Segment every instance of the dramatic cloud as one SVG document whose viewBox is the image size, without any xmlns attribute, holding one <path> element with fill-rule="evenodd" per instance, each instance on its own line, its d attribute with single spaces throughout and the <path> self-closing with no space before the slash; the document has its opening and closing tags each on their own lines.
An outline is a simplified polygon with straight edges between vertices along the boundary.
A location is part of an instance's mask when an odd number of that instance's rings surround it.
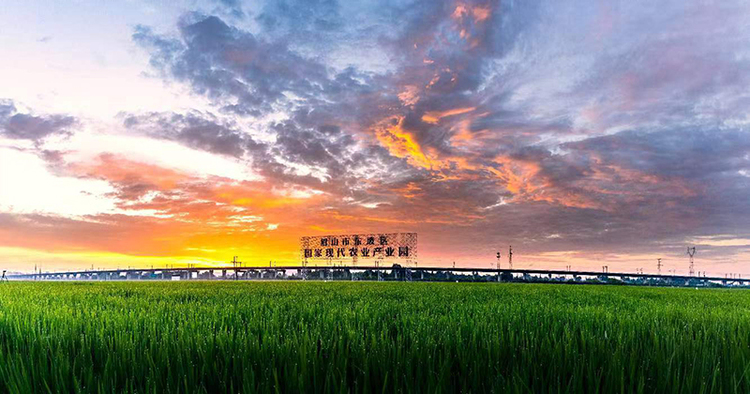
<svg viewBox="0 0 750 394">
<path fill-rule="evenodd" d="M 333 2 L 305 3 L 310 12 L 286 10 L 291 4 L 272 2 L 256 17 L 262 29 L 254 35 L 214 17 L 192 14 L 181 20 L 178 37 L 168 38 L 141 26 L 133 37 L 152 52 L 152 63 L 169 78 L 188 83 L 194 91 L 217 101 L 221 108 L 242 115 L 285 114 L 288 120 L 268 126 L 277 143 L 271 151 L 286 162 L 323 169 L 328 181 L 345 180 L 356 171 L 357 162 L 340 159 L 348 151 L 377 146 L 387 149 L 382 163 L 407 163 L 401 178 L 380 179 L 353 193 L 351 183 L 340 189 L 308 185 L 375 205 L 385 221 L 407 216 L 404 222 L 422 223 L 451 212 L 442 222 L 492 228 L 501 218 L 492 211 L 526 211 L 550 218 L 552 208 L 576 215 L 575 221 L 598 230 L 591 234 L 612 247 L 612 237 L 602 235 L 602 231 L 617 233 L 625 244 L 646 227 L 658 238 L 675 237 L 680 231 L 653 228 L 651 215 L 662 214 L 662 220 L 688 233 L 705 231 L 700 222 L 735 228 L 736 219 L 717 219 L 722 207 L 739 208 L 738 220 L 748 219 L 748 207 L 735 204 L 737 189 L 746 186 L 746 120 L 742 114 L 718 116 L 706 103 L 718 101 L 731 108 L 746 101 L 746 93 L 734 87 L 749 85 L 742 71 L 749 64 L 734 54 L 747 50 L 747 40 L 737 38 L 748 10 L 739 3 L 714 8 L 712 17 L 701 16 L 701 4 L 670 3 L 667 12 L 653 13 L 647 5 L 620 7 L 593 4 L 541 3 L 533 5 L 501 4 L 494 2 L 421 2 L 383 7 L 362 25 L 377 37 L 392 66 L 380 72 L 363 67 L 342 69 L 329 59 L 309 53 L 299 36 L 278 33 L 292 25 L 325 33 L 318 37 L 339 40 L 318 46 L 348 46 L 351 40 L 363 40 L 357 27 L 346 24 L 347 17 L 359 15 Z M 546 232 L 560 238 L 580 238 L 583 229 L 553 221 Z M 716 24 L 719 15 L 733 22 L 721 28 Z M 350 39 L 339 39 L 339 30 L 352 34 Z M 638 243 L 647 244 L 655 239 L 644 236 Z M 397 27 L 387 16 L 400 17 Z"/>
<path fill-rule="evenodd" d="M 427 262 L 472 264 L 492 256 L 497 245 L 513 244 L 530 264 L 562 264 L 564 259 L 590 265 L 601 260 L 638 264 L 655 256 L 680 256 L 685 243 L 701 241 L 702 255 L 722 264 L 746 255 L 750 212 L 750 116 L 746 113 L 750 100 L 750 6 L 738 0 L 712 4 L 696 1 L 635 2 L 406 0 L 349 2 L 331 0 L 250 2 L 220 0 L 196 3 L 196 10 L 181 10 L 179 19 L 163 25 L 136 24 L 130 37 L 150 63 L 146 73 L 192 93 L 196 106 L 122 112 L 108 132 L 145 142 L 144 152 L 171 143 L 245 167 L 253 176 L 245 178 L 192 171 L 146 157 L 134 158 L 110 148 L 81 157 L 71 146 L 44 146 L 35 153 L 61 176 L 105 182 L 113 189 L 107 195 L 118 211 L 89 216 L 85 222 L 135 225 L 137 218 L 156 223 L 163 239 L 189 238 L 203 226 L 207 237 L 197 246 L 186 243 L 148 251 L 189 254 L 188 248 L 217 251 L 212 256 L 223 256 L 232 243 L 220 237 L 247 228 L 254 234 L 274 232 L 276 252 L 293 260 L 296 236 L 310 232 L 418 230 Z M 0 105 L 0 135 L 9 140 L 24 139 L 41 143 L 47 136 L 68 134 L 77 117 L 19 113 L 10 101 Z M 32 230 L 42 217 L 6 222 Z"/>
<path fill-rule="evenodd" d="M 139 130 L 147 135 L 179 142 L 191 147 L 219 154 L 240 157 L 244 152 L 244 147 L 246 143 L 242 135 L 233 129 L 231 125 L 220 124 L 213 116 L 196 113 L 191 113 L 186 115 L 178 114 L 166 114 L 153 113 L 140 116 L 127 116 L 124 120 L 124 124 L 127 128 Z"/>
</svg>

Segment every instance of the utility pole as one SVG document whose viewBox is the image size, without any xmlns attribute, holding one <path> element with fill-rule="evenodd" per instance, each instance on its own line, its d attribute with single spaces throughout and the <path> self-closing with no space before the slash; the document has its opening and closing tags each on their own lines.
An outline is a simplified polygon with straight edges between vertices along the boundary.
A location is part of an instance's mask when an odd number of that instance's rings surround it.
<svg viewBox="0 0 750 394">
<path fill-rule="evenodd" d="M 662 262 L 662 258 L 658 258 L 657 261 L 657 265 L 658 275 L 661 275 Z"/>
<path fill-rule="evenodd" d="M 694 247 L 687 247 L 687 253 L 689 257 L 689 275 L 690 277 L 694 276 L 695 273 L 694 268 L 694 256 L 696 253 L 696 248 Z"/>
</svg>

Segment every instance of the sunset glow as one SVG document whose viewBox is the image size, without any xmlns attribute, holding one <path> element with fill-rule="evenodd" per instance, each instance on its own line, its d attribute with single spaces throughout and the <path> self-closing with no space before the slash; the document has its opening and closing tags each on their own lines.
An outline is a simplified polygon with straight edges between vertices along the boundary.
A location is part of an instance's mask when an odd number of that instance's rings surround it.
<svg viewBox="0 0 750 394">
<path fill-rule="evenodd" d="M 699 2 L 666 1 L 658 13 L 623 3 L 615 10 L 598 2 L 514 1 L 277 2 L 195 1 L 160 2 L 138 0 L 123 2 L 9 2 L 0 19 L 0 151 L 0 266 L 11 271 L 82 269 L 93 267 L 227 265 L 234 255 L 249 265 L 299 262 L 299 236 L 343 233 L 418 232 L 421 266 L 494 266 L 496 252 L 513 245 L 515 267 L 600 269 L 653 270 L 661 257 L 667 270 L 687 273 L 686 245 L 696 245 L 699 270 L 722 276 L 728 272 L 750 274 L 750 24 L 750 4 L 734 0 L 709 7 Z"/>
</svg>

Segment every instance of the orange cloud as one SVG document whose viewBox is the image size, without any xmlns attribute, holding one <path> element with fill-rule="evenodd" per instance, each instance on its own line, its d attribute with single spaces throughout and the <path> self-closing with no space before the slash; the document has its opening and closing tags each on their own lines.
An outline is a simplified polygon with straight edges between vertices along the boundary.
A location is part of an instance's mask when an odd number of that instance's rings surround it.
<svg viewBox="0 0 750 394">
<path fill-rule="evenodd" d="M 172 189 L 179 183 L 192 177 L 185 173 L 179 171 L 150 164 L 131 160 L 121 156 L 106 153 L 98 155 L 93 163 L 74 163 L 67 166 L 65 170 L 73 175 L 105 180 L 116 183 L 121 182 L 127 182 L 144 181 L 162 190 Z"/>
<path fill-rule="evenodd" d="M 433 167 L 433 162 L 426 156 L 421 147 L 415 140 L 411 133 L 403 129 L 404 116 L 398 116 L 396 125 L 388 125 L 391 121 L 390 119 L 383 122 L 378 126 L 375 134 L 379 142 L 388 149 L 390 153 L 399 158 L 406 158 L 411 164 L 428 169 Z"/>
<path fill-rule="evenodd" d="M 540 173 L 541 169 L 538 163 L 501 156 L 494 160 L 497 166 L 486 168 L 501 180 L 503 186 L 514 195 L 513 201 L 541 201 L 569 207 L 599 209 L 609 211 L 615 210 L 623 203 L 631 203 L 639 201 L 653 194 L 677 198 L 694 196 L 697 192 L 690 188 L 682 180 L 663 177 L 605 162 L 597 156 L 593 156 L 586 176 L 579 179 L 571 180 L 569 184 L 559 185 L 553 183 Z"/>
<path fill-rule="evenodd" d="M 119 155 L 101 154 L 92 161 L 68 164 L 62 168 L 66 175 L 104 180 L 112 184 L 116 191 L 109 197 L 116 200 L 117 212 L 95 215 L 80 219 L 40 219 L 20 221 L 7 231 L 0 230 L 0 244 L 67 254 L 71 256 L 96 253 L 104 257 L 99 261 L 104 265 L 122 261 L 122 256 L 150 256 L 156 261 L 178 264 L 193 256 L 207 262 L 225 261 L 235 254 L 264 260 L 296 257 L 297 238 L 311 207 L 319 207 L 326 194 L 294 193 L 264 181 L 238 181 L 224 177 L 194 175 L 152 164 L 135 161 Z"/>
<path fill-rule="evenodd" d="M 546 179 L 540 175 L 541 168 L 538 163 L 501 156 L 495 159 L 496 167 L 488 167 L 487 169 L 501 180 L 504 187 L 514 195 L 513 200 L 518 202 L 523 201 L 540 201 L 572 207 L 583 208 L 600 208 L 599 204 L 584 196 L 556 188 Z"/>
<path fill-rule="evenodd" d="M 474 18 L 476 22 L 483 22 L 490 17 L 490 16 L 492 12 L 492 8 L 488 5 L 484 5 L 486 6 L 476 6 L 472 9 L 472 13 Z"/>
<path fill-rule="evenodd" d="M 664 177 L 606 162 L 603 158 L 593 155 L 591 159 L 592 165 L 590 169 L 591 173 L 581 182 L 583 188 L 595 193 L 622 197 L 632 200 L 637 200 L 646 197 L 643 193 L 677 197 L 691 197 L 696 195 L 698 191 L 681 179 Z"/>
<path fill-rule="evenodd" d="M 400 188 L 396 188 L 390 189 L 394 192 L 405 198 L 411 199 L 416 197 L 421 193 L 421 189 L 418 185 L 413 182 L 409 182 L 406 186 Z"/>
<path fill-rule="evenodd" d="M 513 160 L 507 157 L 500 156 L 493 161 L 499 165 L 496 167 L 488 167 L 488 170 L 494 174 L 503 181 L 507 190 L 515 195 L 523 195 L 527 196 L 532 194 L 540 188 L 544 186 L 539 180 L 537 176 L 541 168 L 536 163 Z"/>
<path fill-rule="evenodd" d="M 403 89 L 398 95 L 399 100 L 401 101 L 403 105 L 408 106 L 412 106 L 418 102 L 420 98 L 419 93 L 419 89 L 414 85 L 406 85 Z"/>
<path fill-rule="evenodd" d="M 492 12 L 492 7 L 489 5 L 478 5 L 474 6 L 468 5 L 464 3 L 458 3 L 451 16 L 454 20 L 459 20 L 466 17 L 470 17 L 475 23 L 479 23 L 483 22 L 489 18 Z"/>
<path fill-rule="evenodd" d="M 396 224 L 407 224 L 411 225 L 426 224 L 439 224 L 462 225 L 468 225 L 469 223 L 465 219 L 467 217 L 454 217 L 449 219 L 429 218 L 416 219 L 406 218 L 396 218 L 385 216 L 352 215 L 342 214 L 335 212 L 331 212 L 331 218 L 340 221 L 361 223 L 362 221 L 379 223 Z M 477 219 L 482 218 L 479 216 L 472 216 L 472 218 Z"/>
<path fill-rule="evenodd" d="M 443 118 L 452 116 L 457 115 L 463 114 L 474 111 L 477 107 L 468 107 L 466 108 L 458 108 L 445 111 L 430 111 L 426 113 L 422 116 L 422 120 L 427 123 L 436 124 Z"/>
</svg>

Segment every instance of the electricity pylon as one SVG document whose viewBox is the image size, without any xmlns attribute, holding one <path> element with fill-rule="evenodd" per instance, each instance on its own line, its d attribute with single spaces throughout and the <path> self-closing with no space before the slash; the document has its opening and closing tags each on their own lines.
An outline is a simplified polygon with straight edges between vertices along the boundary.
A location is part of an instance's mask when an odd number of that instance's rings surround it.
<svg viewBox="0 0 750 394">
<path fill-rule="evenodd" d="M 509 260 L 509 269 L 512 270 L 513 268 L 512 256 L 513 256 L 512 246 L 513 245 L 509 246 L 509 252 L 508 256 Z"/>
<path fill-rule="evenodd" d="M 690 277 L 694 276 L 695 272 L 694 267 L 694 256 L 696 252 L 696 248 L 694 247 L 687 247 L 687 253 L 689 256 L 689 275 Z"/>
</svg>

